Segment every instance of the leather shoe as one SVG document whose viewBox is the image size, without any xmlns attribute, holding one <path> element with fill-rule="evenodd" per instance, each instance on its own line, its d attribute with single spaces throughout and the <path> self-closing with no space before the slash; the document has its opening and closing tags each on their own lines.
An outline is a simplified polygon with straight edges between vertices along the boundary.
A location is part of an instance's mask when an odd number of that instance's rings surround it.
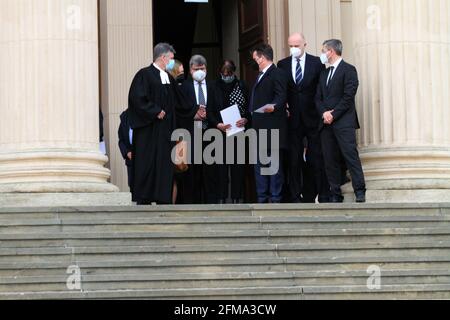
<svg viewBox="0 0 450 320">
<path fill-rule="evenodd" d="M 344 198 L 342 197 L 344 196 L 331 196 L 330 199 L 330 203 L 343 203 Z"/>
<path fill-rule="evenodd" d="M 366 201 L 366 196 L 364 192 L 359 192 L 355 194 L 356 196 L 356 203 L 365 203 Z"/>
</svg>

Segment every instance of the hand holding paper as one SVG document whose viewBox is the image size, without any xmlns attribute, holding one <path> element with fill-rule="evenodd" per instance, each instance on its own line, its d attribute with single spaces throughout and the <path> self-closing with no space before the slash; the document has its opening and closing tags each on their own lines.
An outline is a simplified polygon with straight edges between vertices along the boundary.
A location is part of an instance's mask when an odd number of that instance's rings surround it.
<svg viewBox="0 0 450 320">
<path fill-rule="evenodd" d="M 268 104 L 254 111 L 254 113 L 273 113 L 275 110 L 275 104 Z"/>
<path fill-rule="evenodd" d="M 220 112 L 222 117 L 223 123 L 226 126 L 230 126 L 230 128 L 226 131 L 227 133 L 227 137 L 230 137 L 244 131 L 246 129 L 244 128 L 238 128 L 237 123 L 241 120 L 241 116 L 237 105 L 233 105 L 233 106 L 223 110 Z"/>
</svg>

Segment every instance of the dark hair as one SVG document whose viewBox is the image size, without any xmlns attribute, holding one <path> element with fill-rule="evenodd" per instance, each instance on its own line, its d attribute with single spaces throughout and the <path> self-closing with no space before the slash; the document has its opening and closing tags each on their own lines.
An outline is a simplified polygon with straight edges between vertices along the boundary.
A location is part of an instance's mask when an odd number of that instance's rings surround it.
<svg viewBox="0 0 450 320">
<path fill-rule="evenodd" d="M 170 53 L 176 54 L 174 47 L 167 43 L 160 43 L 156 45 L 154 49 L 154 53 L 153 55 L 155 63 L 157 59 Z"/>
<path fill-rule="evenodd" d="M 236 72 L 237 68 L 233 60 L 223 60 L 223 61 L 219 70 L 219 72 L 220 74 L 225 67 L 227 69 L 234 73 Z"/>
<path fill-rule="evenodd" d="M 272 61 L 273 61 L 274 55 L 273 48 L 268 44 L 263 44 L 256 46 L 252 51 L 252 55 L 255 51 L 259 57 L 264 56 L 267 60 Z"/>
<path fill-rule="evenodd" d="M 333 49 L 335 51 L 338 56 L 342 56 L 343 50 L 343 46 L 342 41 L 336 39 L 332 39 L 330 40 L 326 40 L 322 45 L 329 49 Z"/>
</svg>

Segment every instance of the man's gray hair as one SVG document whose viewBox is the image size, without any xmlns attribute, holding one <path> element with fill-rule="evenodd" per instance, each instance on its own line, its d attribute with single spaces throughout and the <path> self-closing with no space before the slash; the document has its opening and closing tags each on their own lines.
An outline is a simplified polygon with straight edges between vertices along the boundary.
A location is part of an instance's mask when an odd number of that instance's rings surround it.
<svg viewBox="0 0 450 320">
<path fill-rule="evenodd" d="M 167 43 L 160 43 L 155 46 L 153 55 L 154 59 L 154 62 L 161 57 L 166 55 L 170 53 L 176 54 L 174 47 Z"/>
<path fill-rule="evenodd" d="M 196 66 L 200 66 L 205 65 L 203 66 L 207 67 L 207 61 L 205 57 L 201 55 L 194 55 L 190 60 L 190 67 Z"/>
<path fill-rule="evenodd" d="M 341 40 L 333 39 L 332 39 L 324 42 L 323 45 L 324 46 L 329 49 L 333 49 L 336 53 L 337 55 L 342 56 L 343 50 L 343 45 Z"/>
</svg>

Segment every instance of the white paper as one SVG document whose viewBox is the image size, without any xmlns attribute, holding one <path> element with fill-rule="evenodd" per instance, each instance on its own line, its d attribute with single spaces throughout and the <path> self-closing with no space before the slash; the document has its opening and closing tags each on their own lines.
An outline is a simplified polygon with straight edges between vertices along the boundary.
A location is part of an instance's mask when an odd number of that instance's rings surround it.
<svg viewBox="0 0 450 320">
<path fill-rule="evenodd" d="M 273 104 L 268 104 L 252 112 L 255 113 L 265 113 L 265 111 L 264 110 L 268 108 L 274 107 L 277 105 Z"/>
<path fill-rule="evenodd" d="M 231 129 L 227 130 L 227 137 L 230 137 L 239 133 L 245 131 L 245 128 L 241 128 L 237 127 L 236 123 L 240 120 L 242 119 L 239 109 L 237 105 L 233 105 L 233 106 L 223 110 L 220 112 L 222 117 L 223 123 L 226 125 L 231 125 Z"/>
</svg>

